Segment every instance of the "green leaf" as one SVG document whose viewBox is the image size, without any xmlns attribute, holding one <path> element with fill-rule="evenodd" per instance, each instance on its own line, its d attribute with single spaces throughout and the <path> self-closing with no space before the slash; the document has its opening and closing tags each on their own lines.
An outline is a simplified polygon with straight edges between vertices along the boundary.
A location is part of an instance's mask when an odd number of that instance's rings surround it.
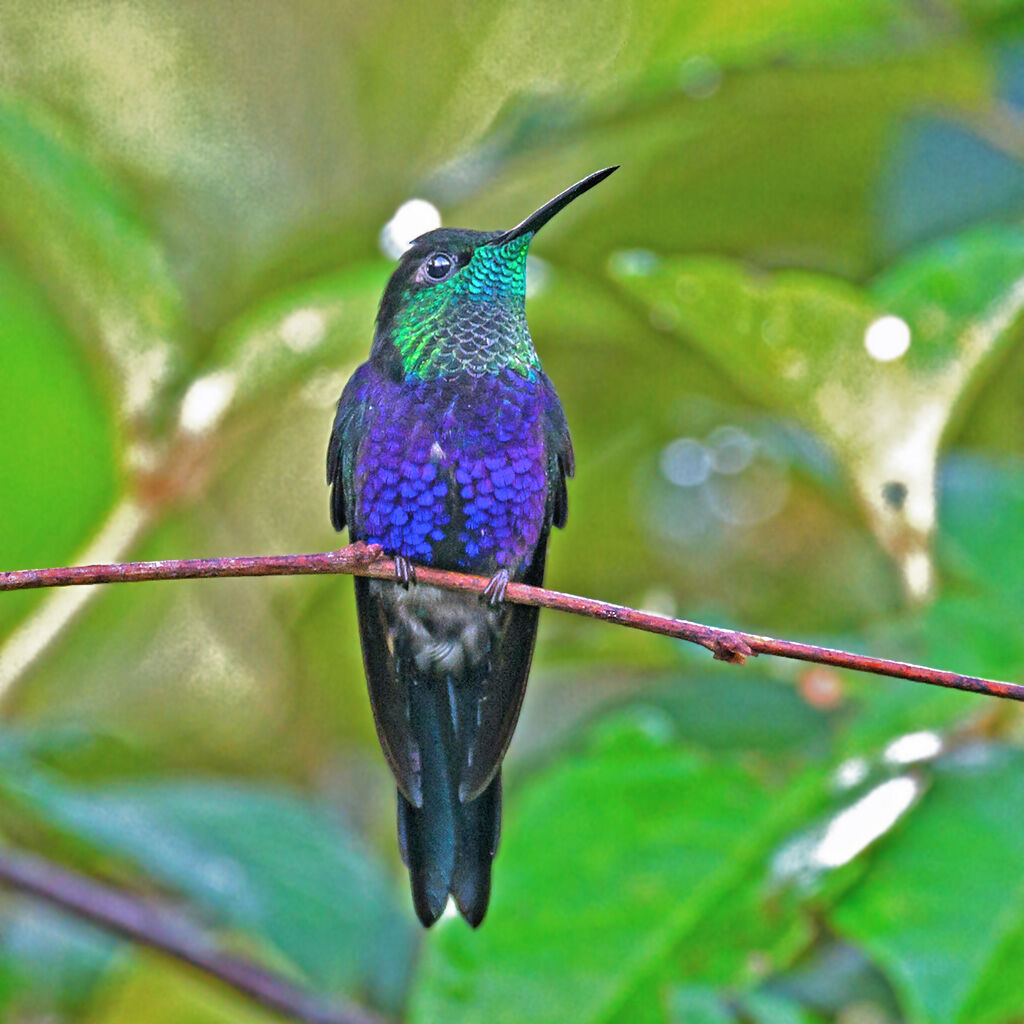
<svg viewBox="0 0 1024 1024">
<path fill-rule="evenodd" d="M 399 910 L 392 884 L 374 860 L 337 817 L 318 804 L 281 789 L 215 782 L 115 784 L 87 789 L 65 786 L 23 769 L 9 772 L 3 786 L 36 818 L 104 854 L 131 861 L 151 879 L 184 894 L 221 924 L 264 938 L 311 978 L 321 990 L 357 996 L 367 992 L 380 1005 L 394 1007 L 399 1002 L 407 979 L 415 934 L 408 914 Z"/>
<path fill-rule="evenodd" d="M 1024 518 L 1024 460 L 994 461 L 960 454 L 947 459 L 943 466 L 940 506 L 939 552 L 954 587 L 974 593 L 986 592 L 1019 612 L 1024 611 L 1024 576 L 1020 571 L 1020 559 L 1024 554 L 1024 532 L 1020 529 Z"/>
<path fill-rule="evenodd" d="M 667 972 L 668 977 L 738 989 L 754 987 L 767 975 L 784 970 L 811 945 L 814 937 L 814 923 L 797 894 L 780 890 L 776 876 L 766 880 L 764 873 L 752 872 L 749 878 L 726 895 L 678 947 Z M 805 818 L 794 818 L 789 829 L 802 828 Z M 629 1019 L 622 1015 L 623 1024 Z"/>
<path fill-rule="evenodd" d="M 802 699 L 793 686 L 773 678 L 756 667 L 738 673 L 717 665 L 703 672 L 697 671 L 675 676 L 666 681 L 650 680 L 641 696 L 633 699 L 640 708 L 660 709 L 667 714 L 674 739 L 710 751 L 730 751 L 780 756 L 788 753 L 796 757 L 822 753 L 828 749 L 831 732 L 829 718 Z M 766 721 L 773 723 L 770 731 L 763 728 Z"/>
<path fill-rule="evenodd" d="M 62 325 L 53 317 L 38 290 L 6 257 L 0 257 L 0 317 L 5 335 L 0 350 L 0 374 L 5 392 L 0 407 L 0 435 L 8 440 L 0 448 L 0 524 L 0 568 L 24 568 L 65 562 L 86 541 L 114 499 L 117 485 L 116 456 L 118 440 L 111 411 L 91 369 Z M 37 602 L 38 594 L 5 594 L 0 604 L 0 634 Z"/>
<path fill-rule="evenodd" d="M 958 405 L 1012 337 L 1024 304 L 1024 231 L 984 227 L 925 250 L 861 290 L 831 277 L 789 271 L 765 278 L 723 259 L 674 257 L 641 265 L 620 258 L 615 271 L 622 288 L 649 308 L 665 329 L 697 347 L 743 390 L 779 411 L 798 418 L 830 443 L 842 461 L 877 536 L 901 565 L 908 594 L 921 599 L 931 587 L 929 544 L 936 517 L 934 502 L 936 462 L 942 438 Z M 867 328 L 875 328 L 885 316 L 901 318 L 910 330 L 910 346 L 902 358 L 876 359 L 867 352 Z"/>
<path fill-rule="evenodd" d="M 768 853 L 794 819 L 801 820 L 818 798 L 819 780 L 807 777 L 788 791 L 761 781 L 730 759 L 712 760 L 666 744 L 629 720 L 602 724 L 589 751 L 554 767 L 527 786 L 508 810 L 502 848 L 496 861 L 492 906 L 485 927 L 473 935 L 459 921 L 442 925 L 427 951 L 413 998 L 412 1020 L 489 1021 L 602 1021 L 610 1019 L 668 963 L 681 942 L 698 936 L 704 919 L 732 889 L 763 869 Z"/>
<path fill-rule="evenodd" d="M 711 988 L 693 985 L 679 987 L 673 991 L 670 998 L 668 1019 L 671 1024 L 735 1024 L 737 1018 L 721 994 Z"/>
<path fill-rule="evenodd" d="M 991 1024 L 1019 1019 L 1024 1003 L 1015 964 L 1024 947 L 1024 894 L 1019 867 L 1024 857 L 1024 834 L 1018 826 L 1024 815 L 1024 756 L 1018 751 L 989 747 L 967 747 L 939 766 L 929 790 L 916 811 L 875 852 L 871 868 L 856 889 L 832 911 L 831 920 L 843 935 L 863 945 L 881 964 L 897 988 L 909 1020 L 923 1024 Z"/>
<path fill-rule="evenodd" d="M 152 412 L 152 405 L 178 369 L 182 301 L 163 252 L 143 223 L 126 191 L 87 155 L 68 127 L 35 105 L 0 96 L 0 176 L 5 184 L 0 193 L 0 225 L 4 238 L 46 288 L 52 304 L 81 337 L 97 341 L 115 378 L 123 413 L 134 416 Z"/>
</svg>

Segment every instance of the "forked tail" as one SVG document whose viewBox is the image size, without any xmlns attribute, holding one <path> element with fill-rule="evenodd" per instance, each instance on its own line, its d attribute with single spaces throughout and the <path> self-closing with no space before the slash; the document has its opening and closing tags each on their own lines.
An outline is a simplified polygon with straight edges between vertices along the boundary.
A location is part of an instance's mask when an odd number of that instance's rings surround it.
<svg viewBox="0 0 1024 1024">
<path fill-rule="evenodd" d="M 492 863 L 498 843 L 501 808 L 501 777 L 500 770 L 479 797 L 464 803 L 459 798 L 460 745 L 456 733 L 458 696 L 450 683 L 434 679 L 415 682 L 410 688 L 411 725 L 419 743 L 423 803 L 417 808 L 398 791 L 398 833 L 402 858 L 409 870 L 414 906 L 423 925 L 429 927 L 443 914 L 450 894 L 464 918 L 475 928 L 483 920 L 489 901 Z"/>
</svg>

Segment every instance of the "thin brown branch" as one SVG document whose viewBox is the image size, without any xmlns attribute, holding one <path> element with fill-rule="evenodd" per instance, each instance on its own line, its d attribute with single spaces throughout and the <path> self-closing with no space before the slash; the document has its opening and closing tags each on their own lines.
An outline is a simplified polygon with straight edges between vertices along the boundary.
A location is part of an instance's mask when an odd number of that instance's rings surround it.
<svg viewBox="0 0 1024 1024">
<path fill-rule="evenodd" d="M 718 659 L 741 664 L 747 657 L 763 654 L 822 664 L 1020 701 L 1024 701 L 1024 685 L 987 679 L 801 643 L 723 629 L 524 584 L 513 583 L 508 586 L 504 599 L 520 604 L 550 608 L 688 641 L 706 648 Z M 184 579 L 317 574 L 348 574 L 395 579 L 395 563 L 383 557 L 379 548 L 356 544 L 334 551 L 316 554 L 177 560 L 0 572 L 0 591 L 103 583 Z M 458 591 L 482 593 L 488 581 L 485 577 L 421 567 L 416 568 L 417 582 Z"/>
<path fill-rule="evenodd" d="M 0 885 L 40 898 L 114 933 L 186 963 L 211 976 L 263 1006 L 304 1024 L 381 1024 L 381 1019 L 360 1008 L 333 1006 L 285 978 L 244 959 L 219 951 L 212 938 L 178 913 L 53 864 L 41 858 L 4 849 L 0 851 Z"/>
</svg>

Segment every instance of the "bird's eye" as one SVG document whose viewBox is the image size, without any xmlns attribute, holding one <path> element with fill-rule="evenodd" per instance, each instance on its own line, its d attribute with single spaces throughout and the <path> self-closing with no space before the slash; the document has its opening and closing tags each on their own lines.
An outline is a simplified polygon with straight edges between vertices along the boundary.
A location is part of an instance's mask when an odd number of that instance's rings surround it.
<svg viewBox="0 0 1024 1024">
<path fill-rule="evenodd" d="M 456 262 L 452 256 L 443 252 L 437 252 L 428 257 L 424 265 L 427 277 L 434 281 L 441 281 L 447 278 L 455 270 Z"/>
</svg>

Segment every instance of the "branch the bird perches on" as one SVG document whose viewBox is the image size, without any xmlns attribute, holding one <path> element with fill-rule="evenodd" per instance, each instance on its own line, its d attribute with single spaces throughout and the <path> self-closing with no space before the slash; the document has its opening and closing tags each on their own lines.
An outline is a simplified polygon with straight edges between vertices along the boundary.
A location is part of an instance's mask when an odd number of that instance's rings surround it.
<svg viewBox="0 0 1024 1024">
<path fill-rule="evenodd" d="M 568 612 L 682 640 L 707 648 L 716 659 L 741 664 L 749 657 L 762 654 L 816 663 L 1024 702 L 1024 685 L 987 679 L 885 659 L 690 622 L 588 598 L 519 583 L 510 583 L 505 592 L 506 601 Z M 291 575 L 344 574 L 396 579 L 395 562 L 385 557 L 379 547 L 357 543 L 335 551 L 300 555 L 251 556 L 125 563 L 0 572 L 0 591 L 122 582 Z M 484 577 L 424 567 L 415 568 L 418 583 L 459 591 L 483 593 L 489 581 Z"/>
</svg>

